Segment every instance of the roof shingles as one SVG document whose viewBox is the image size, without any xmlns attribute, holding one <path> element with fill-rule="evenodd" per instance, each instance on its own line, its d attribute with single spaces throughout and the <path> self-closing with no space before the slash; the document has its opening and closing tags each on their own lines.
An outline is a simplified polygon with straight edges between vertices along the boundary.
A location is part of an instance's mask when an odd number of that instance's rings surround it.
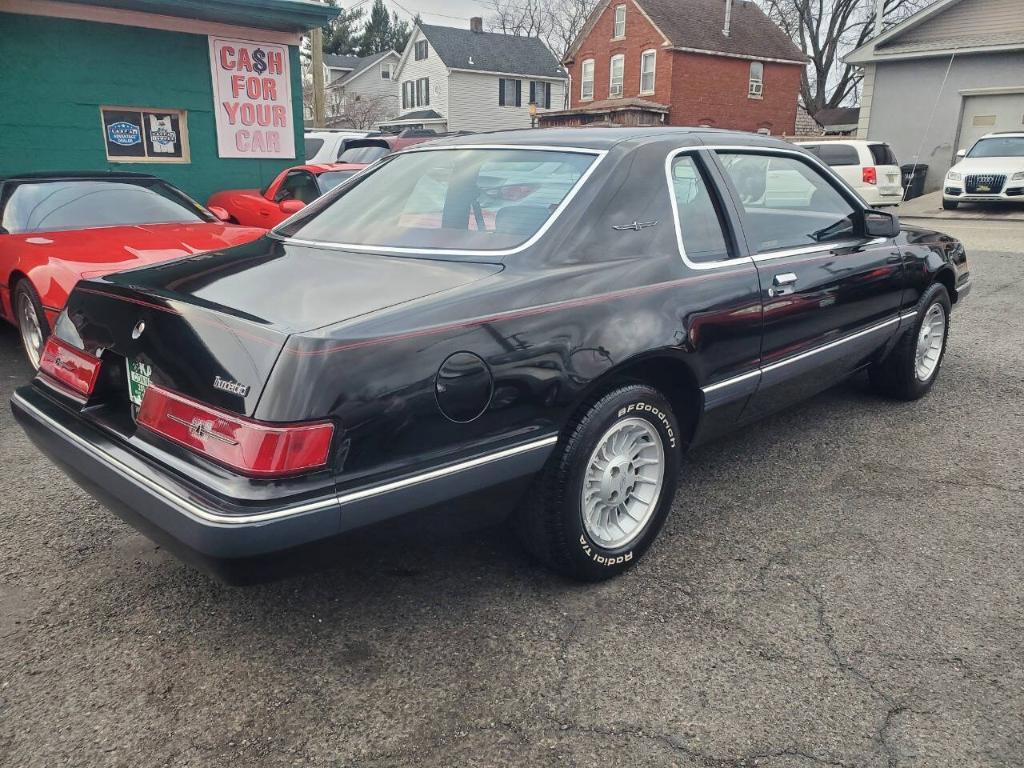
<svg viewBox="0 0 1024 768">
<path fill-rule="evenodd" d="M 555 57 L 539 38 L 488 32 L 474 32 L 470 30 L 424 24 L 420 24 L 420 28 L 432 47 L 445 65 L 452 69 L 502 73 L 533 77 L 562 78 L 567 76 Z"/>
</svg>

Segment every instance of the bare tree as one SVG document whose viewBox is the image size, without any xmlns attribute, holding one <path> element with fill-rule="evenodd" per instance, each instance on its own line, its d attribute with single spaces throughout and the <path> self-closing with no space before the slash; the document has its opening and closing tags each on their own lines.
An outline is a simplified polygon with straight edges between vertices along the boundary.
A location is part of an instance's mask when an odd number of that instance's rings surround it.
<svg viewBox="0 0 1024 768">
<path fill-rule="evenodd" d="M 512 35 L 537 37 L 541 38 L 560 60 L 564 57 L 570 45 L 582 29 L 598 0 L 486 0 L 485 4 L 490 10 L 486 23 L 490 30 Z"/>
<path fill-rule="evenodd" d="M 862 77 L 861 69 L 842 62 L 842 57 L 868 40 L 874 33 L 877 0 L 757 0 L 765 11 L 794 41 L 808 57 L 809 62 L 803 73 L 801 84 L 801 101 L 812 116 L 822 109 L 837 107 L 854 100 Z M 888 26 L 898 22 L 935 0 L 884 0 L 883 23 Z"/>
<path fill-rule="evenodd" d="M 336 91 L 328 96 L 328 108 L 327 123 L 328 127 L 367 130 L 375 128 L 379 123 L 392 117 L 398 112 L 397 98 L 391 96 L 347 95 L 343 92 Z"/>
</svg>

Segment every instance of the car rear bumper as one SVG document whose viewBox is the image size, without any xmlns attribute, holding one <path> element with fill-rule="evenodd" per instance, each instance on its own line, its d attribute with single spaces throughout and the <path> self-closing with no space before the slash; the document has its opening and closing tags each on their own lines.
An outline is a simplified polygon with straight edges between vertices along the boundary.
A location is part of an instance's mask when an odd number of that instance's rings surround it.
<svg viewBox="0 0 1024 768">
<path fill-rule="evenodd" d="M 457 463 L 441 466 L 421 473 L 331 494 L 325 497 L 265 503 L 238 513 L 238 504 L 221 503 L 188 487 L 172 473 L 102 432 L 35 386 L 19 388 L 10 402 L 14 415 L 35 445 L 82 487 L 127 522 L 183 558 L 229 579 L 233 562 L 285 551 L 532 475 L 543 466 L 557 438 L 551 435 Z"/>
</svg>

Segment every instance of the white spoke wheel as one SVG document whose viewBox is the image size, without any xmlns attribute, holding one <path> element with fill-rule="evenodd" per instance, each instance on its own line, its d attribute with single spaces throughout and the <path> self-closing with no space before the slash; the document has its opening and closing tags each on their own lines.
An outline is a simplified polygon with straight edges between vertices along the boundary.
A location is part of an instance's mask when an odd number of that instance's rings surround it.
<svg viewBox="0 0 1024 768">
<path fill-rule="evenodd" d="M 516 534 L 527 550 L 549 567 L 569 577 L 585 581 L 600 581 L 616 576 L 634 565 L 653 543 L 670 511 L 680 469 L 684 440 L 671 403 L 654 387 L 638 383 L 621 385 L 582 404 L 563 430 L 546 464 L 512 522 Z"/>
<path fill-rule="evenodd" d="M 41 357 L 49 331 L 47 324 L 34 290 L 28 282 L 24 280 L 17 285 L 14 294 L 14 304 L 15 316 L 26 356 L 34 369 L 38 369 Z"/>
<path fill-rule="evenodd" d="M 868 370 L 873 387 L 881 394 L 901 400 L 916 400 L 928 393 L 937 379 L 945 352 L 950 323 L 951 302 L 949 292 L 943 284 L 935 282 L 925 290 L 918 301 L 913 319 L 903 318 L 892 347 L 885 356 L 873 363 Z"/>
<path fill-rule="evenodd" d="M 928 309 L 923 320 L 918 334 L 915 358 L 915 374 L 920 381 L 927 381 L 934 375 L 945 344 L 946 332 L 946 316 L 943 307 L 938 303 L 934 303 Z"/>
<path fill-rule="evenodd" d="M 657 430 L 645 419 L 629 418 L 612 425 L 600 439 L 588 462 L 581 495 L 581 506 L 585 531 L 594 542 L 607 549 L 615 549 L 629 545 L 643 530 L 657 506 L 663 484 L 665 465 L 663 442 Z"/>
</svg>

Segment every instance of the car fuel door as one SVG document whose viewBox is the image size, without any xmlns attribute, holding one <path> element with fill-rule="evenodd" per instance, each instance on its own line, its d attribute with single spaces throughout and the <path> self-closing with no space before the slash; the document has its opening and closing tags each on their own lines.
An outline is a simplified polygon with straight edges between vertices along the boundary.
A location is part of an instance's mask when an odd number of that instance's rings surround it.
<svg viewBox="0 0 1024 768">
<path fill-rule="evenodd" d="M 896 329 L 904 277 L 901 254 L 892 237 L 873 237 L 867 234 L 863 207 L 825 172 L 798 152 L 718 152 L 738 203 L 745 235 L 757 268 L 763 308 L 763 326 L 760 383 L 746 410 L 751 418 L 770 412 L 824 389 L 864 365 L 889 340 Z"/>
</svg>

